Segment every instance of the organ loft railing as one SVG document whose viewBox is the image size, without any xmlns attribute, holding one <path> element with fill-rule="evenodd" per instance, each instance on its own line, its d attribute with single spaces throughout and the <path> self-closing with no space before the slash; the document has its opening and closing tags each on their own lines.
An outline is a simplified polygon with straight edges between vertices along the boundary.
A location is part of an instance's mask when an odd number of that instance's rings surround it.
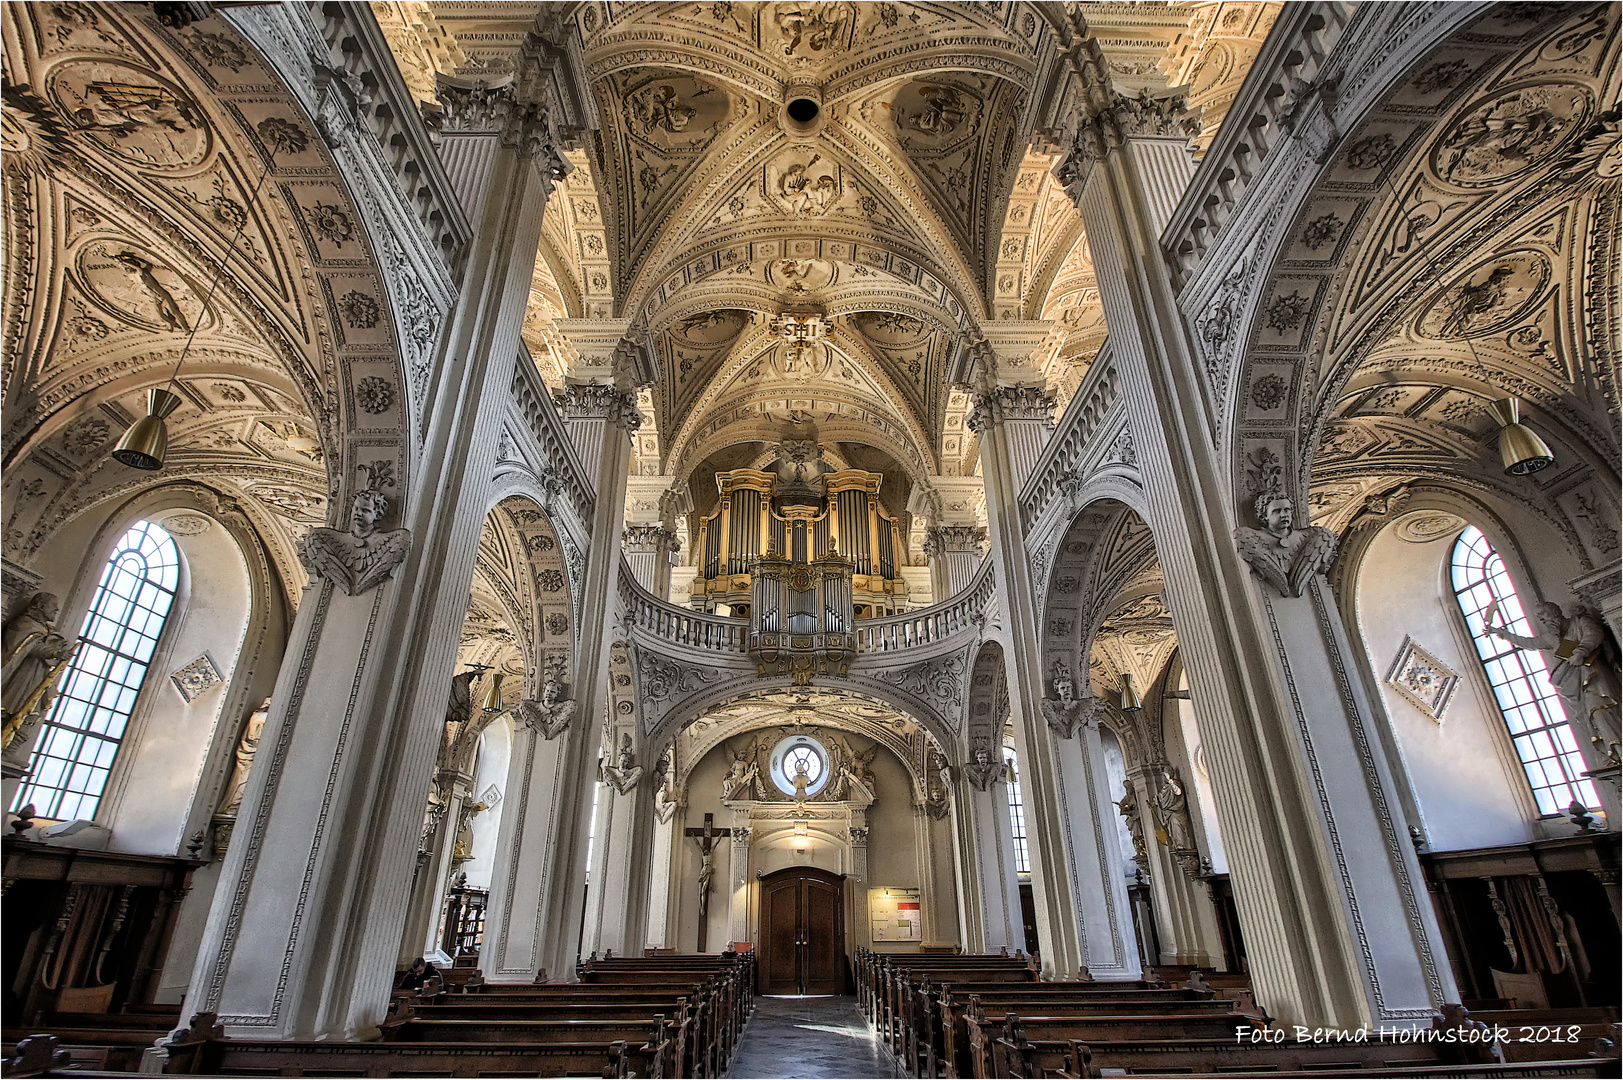
<svg viewBox="0 0 1623 1080">
<path fill-rule="evenodd" d="M 721 503 L 714 512 L 700 521 L 696 555 L 700 572 L 691 589 L 692 605 L 711 613 L 750 618 L 747 649 L 756 660 L 761 674 L 791 674 L 803 682 L 815 672 L 842 673 L 855 651 L 856 621 L 907 610 L 908 588 L 899 571 L 906 562 L 899 521 L 878 501 L 882 475 L 857 469 L 831 470 L 814 441 L 781 443 L 773 470 L 739 469 L 716 474 Z"/>
</svg>

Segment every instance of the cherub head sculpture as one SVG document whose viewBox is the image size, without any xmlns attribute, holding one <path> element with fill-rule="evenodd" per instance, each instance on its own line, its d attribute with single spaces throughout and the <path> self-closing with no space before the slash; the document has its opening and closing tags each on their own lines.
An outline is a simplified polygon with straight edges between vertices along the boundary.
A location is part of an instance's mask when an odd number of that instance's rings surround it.
<svg viewBox="0 0 1623 1080">
<path fill-rule="evenodd" d="M 1254 508 L 1258 521 L 1275 537 L 1283 537 L 1291 532 L 1294 524 L 1294 502 L 1279 489 L 1271 489 L 1256 498 Z"/>
</svg>

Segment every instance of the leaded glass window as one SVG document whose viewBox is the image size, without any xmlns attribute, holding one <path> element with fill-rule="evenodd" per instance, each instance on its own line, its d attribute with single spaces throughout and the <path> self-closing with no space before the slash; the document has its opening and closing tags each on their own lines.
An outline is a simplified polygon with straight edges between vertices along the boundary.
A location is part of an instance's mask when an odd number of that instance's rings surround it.
<svg viewBox="0 0 1623 1080">
<path fill-rule="evenodd" d="M 1524 649 L 1485 632 L 1488 622 L 1522 636 L 1536 636 L 1501 556 L 1478 528 L 1469 525 L 1457 540 L 1452 553 L 1452 586 L 1541 815 L 1550 816 L 1562 813 L 1575 799 L 1590 808 L 1600 804 L 1592 781 L 1583 775 L 1586 767 L 1560 700 L 1549 681 L 1544 654 Z"/>
<path fill-rule="evenodd" d="M 1017 873 L 1030 874 L 1030 865 L 1026 823 L 1020 786 L 1016 751 L 1012 746 L 1004 745 L 1004 759 L 1008 772 L 1008 781 L 1006 785 L 1012 829 L 1015 865 Z"/>
<path fill-rule="evenodd" d="M 106 566 L 80 634 L 76 651 L 58 686 L 58 693 L 36 739 L 29 775 L 16 794 L 13 811 L 33 802 L 37 817 L 54 820 L 93 819 L 177 592 L 180 569 L 178 548 L 169 534 L 155 523 L 138 521 L 120 540 Z"/>
</svg>

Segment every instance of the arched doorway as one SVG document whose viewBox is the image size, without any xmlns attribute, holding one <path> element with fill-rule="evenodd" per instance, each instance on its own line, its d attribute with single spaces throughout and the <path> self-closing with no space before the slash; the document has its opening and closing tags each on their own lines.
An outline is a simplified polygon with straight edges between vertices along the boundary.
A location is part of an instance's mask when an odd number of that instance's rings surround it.
<svg viewBox="0 0 1623 1080">
<path fill-rule="evenodd" d="M 776 871 L 760 877 L 760 994 L 838 994 L 846 992 L 845 965 L 845 876 L 816 868 L 796 866 Z"/>
</svg>

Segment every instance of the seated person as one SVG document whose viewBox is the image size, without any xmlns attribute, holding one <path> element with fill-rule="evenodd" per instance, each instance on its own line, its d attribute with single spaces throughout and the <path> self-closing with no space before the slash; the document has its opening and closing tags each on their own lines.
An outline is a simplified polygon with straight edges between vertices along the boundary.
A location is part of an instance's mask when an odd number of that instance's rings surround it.
<svg viewBox="0 0 1623 1080">
<path fill-rule="evenodd" d="M 422 957 L 417 957 L 412 963 L 411 967 L 403 973 L 397 985 L 399 989 L 411 990 L 420 989 L 425 982 L 432 979 L 441 979 L 440 974 L 433 964 L 429 963 Z"/>
</svg>

